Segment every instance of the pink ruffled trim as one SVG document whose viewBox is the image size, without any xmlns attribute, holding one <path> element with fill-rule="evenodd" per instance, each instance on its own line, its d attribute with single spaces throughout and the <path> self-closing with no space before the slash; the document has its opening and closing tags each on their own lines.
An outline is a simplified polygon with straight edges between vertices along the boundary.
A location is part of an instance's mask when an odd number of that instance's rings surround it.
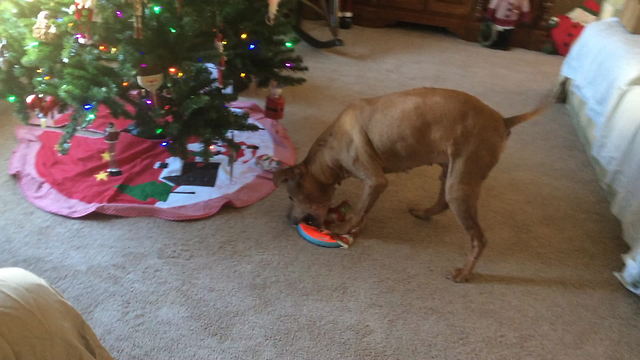
<svg viewBox="0 0 640 360">
<path fill-rule="evenodd" d="M 264 198 L 276 189 L 271 179 L 271 174 L 264 172 L 264 176 L 257 177 L 231 194 L 193 204 L 170 208 L 160 208 L 153 205 L 129 204 L 92 204 L 69 198 L 62 194 L 52 187 L 38 175 L 36 168 L 36 156 L 41 145 L 38 139 L 43 130 L 39 128 L 28 126 L 19 126 L 16 132 L 19 142 L 11 157 L 9 167 L 9 173 L 17 177 L 21 189 L 26 198 L 36 206 L 46 211 L 56 214 L 75 218 L 84 216 L 93 212 L 98 212 L 111 215 L 130 217 L 156 217 L 168 220 L 188 220 L 204 218 L 215 214 L 226 204 L 236 207 L 242 207 L 250 205 Z M 257 104 L 250 102 L 235 102 L 229 106 L 247 110 L 250 117 L 258 122 L 271 136 L 274 142 L 274 156 L 287 164 L 294 164 L 296 157 L 295 148 L 284 128 L 279 122 L 265 117 L 263 111 Z"/>
</svg>

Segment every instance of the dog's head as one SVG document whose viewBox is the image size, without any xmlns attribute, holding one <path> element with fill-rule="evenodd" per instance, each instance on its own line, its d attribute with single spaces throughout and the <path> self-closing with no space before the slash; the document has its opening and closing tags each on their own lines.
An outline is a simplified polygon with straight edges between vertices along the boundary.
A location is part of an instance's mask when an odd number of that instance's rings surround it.
<svg viewBox="0 0 640 360">
<path fill-rule="evenodd" d="M 334 186 L 325 184 L 321 182 L 310 173 L 305 165 L 302 163 L 291 167 L 280 170 L 274 174 L 274 183 L 278 186 L 285 183 L 292 205 L 288 215 L 289 223 L 296 225 L 301 222 L 314 226 L 322 226 L 326 217 L 334 190 Z"/>
</svg>

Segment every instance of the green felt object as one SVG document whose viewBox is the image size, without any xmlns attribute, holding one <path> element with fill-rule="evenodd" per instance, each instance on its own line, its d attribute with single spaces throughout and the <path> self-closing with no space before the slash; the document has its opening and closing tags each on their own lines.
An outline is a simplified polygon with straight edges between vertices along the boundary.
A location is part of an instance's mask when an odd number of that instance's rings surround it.
<svg viewBox="0 0 640 360">
<path fill-rule="evenodd" d="M 137 185 L 130 185 L 122 184 L 117 186 L 118 190 L 135 198 L 142 201 L 146 201 L 150 198 L 153 198 L 159 201 L 166 201 L 168 198 L 173 188 L 174 187 L 166 183 L 155 181 L 157 182 L 149 182 Z"/>
</svg>

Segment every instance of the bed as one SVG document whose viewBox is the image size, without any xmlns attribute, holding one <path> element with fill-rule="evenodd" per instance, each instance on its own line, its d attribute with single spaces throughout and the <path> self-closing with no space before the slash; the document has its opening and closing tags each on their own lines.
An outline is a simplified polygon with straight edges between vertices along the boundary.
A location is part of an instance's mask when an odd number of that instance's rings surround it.
<svg viewBox="0 0 640 360">
<path fill-rule="evenodd" d="M 563 64 L 561 72 L 561 80 L 566 80 L 567 104 L 571 118 L 596 170 L 597 176 L 609 199 L 611 211 L 621 221 L 624 238 L 631 250 L 623 256 L 624 268 L 615 274 L 628 289 L 640 296 L 640 35 L 633 35 L 623 27 L 618 18 L 609 18 L 588 25 L 572 47 Z"/>
</svg>

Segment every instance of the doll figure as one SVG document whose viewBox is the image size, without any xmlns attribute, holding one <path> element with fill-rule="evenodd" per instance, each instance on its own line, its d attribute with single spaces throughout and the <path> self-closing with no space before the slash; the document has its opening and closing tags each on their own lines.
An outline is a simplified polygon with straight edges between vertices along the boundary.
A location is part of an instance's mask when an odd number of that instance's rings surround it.
<svg viewBox="0 0 640 360">
<path fill-rule="evenodd" d="M 485 46 L 496 49 L 504 50 L 508 50 L 510 46 L 509 42 L 513 31 L 520 22 L 529 22 L 530 18 L 530 7 L 529 0 L 491 0 L 488 6 L 487 15 L 488 21 L 481 36 L 481 43 Z"/>
</svg>

